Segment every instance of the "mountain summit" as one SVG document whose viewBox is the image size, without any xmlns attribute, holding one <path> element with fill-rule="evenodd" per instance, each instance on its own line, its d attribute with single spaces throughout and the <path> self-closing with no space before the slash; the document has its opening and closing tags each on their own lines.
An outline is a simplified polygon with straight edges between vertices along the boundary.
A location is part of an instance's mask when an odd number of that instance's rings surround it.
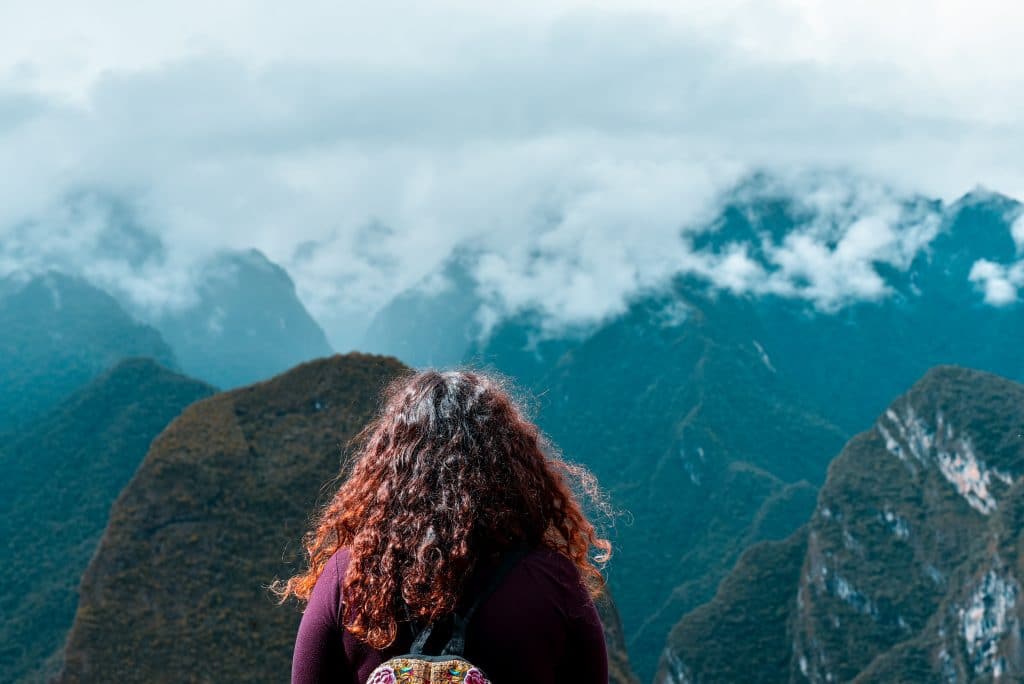
<svg viewBox="0 0 1024 684">
<path fill-rule="evenodd" d="M 238 387 L 284 371 L 298 363 L 331 354 L 331 348 L 322 329 L 310 315 L 296 294 L 294 283 L 288 273 L 257 250 L 221 253 L 204 265 L 196 280 L 196 301 L 184 309 L 169 311 L 151 320 L 174 350 L 186 372 L 222 388 Z"/>
</svg>

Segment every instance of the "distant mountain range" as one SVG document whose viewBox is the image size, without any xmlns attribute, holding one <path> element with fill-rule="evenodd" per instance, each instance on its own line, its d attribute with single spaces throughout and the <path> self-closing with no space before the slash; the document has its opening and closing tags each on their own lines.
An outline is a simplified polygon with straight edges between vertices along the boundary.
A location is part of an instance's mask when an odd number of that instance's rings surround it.
<svg viewBox="0 0 1024 684">
<path fill-rule="evenodd" d="M 404 368 L 391 358 L 351 354 L 304 364 L 269 381 L 212 397 L 192 405 L 155 441 L 142 466 L 115 504 L 103 540 L 82 580 L 79 607 L 66 649 L 61 682 L 122 681 L 287 681 L 299 613 L 292 606 L 275 606 L 265 585 L 295 569 L 300 556 L 299 540 L 324 484 L 339 474 L 341 446 L 365 424 L 376 408 L 380 387 Z M 631 681 L 622 643 L 611 643 L 616 684 Z M 606 617 L 610 638 L 617 636 L 617 622 L 612 611 Z"/>
<path fill-rule="evenodd" d="M 1024 653 L 1021 649 L 1021 543 L 1024 538 L 1024 508 L 1020 484 L 1024 466 L 1024 385 L 982 372 L 947 366 L 933 369 L 878 417 L 873 426 L 852 439 L 833 463 L 810 522 L 786 541 L 762 543 L 748 551 L 708 604 L 690 613 L 673 629 L 656 682 L 936 682 L 1019 681 L 1024 679 Z"/>
<path fill-rule="evenodd" d="M 399 294 L 374 315 L 363 337 L 361 348 L 379 353 L 392 355 L 415 367 L 441 367 L 455 365 L 462 361 L 480 335 L 481 329 L 476 320 L 477 311 L 481 303 L 476 291 L 477 285 L 471 273 L 474 253 L 458 250 L 445 261 L 438 271 L 408 290 Z"/>
<path fill-rule="evenodd" d="M 70 378 L 85 378 L 76 388 L 110 366 L 111 360 L 128 356 L 150 356 L 223 389 L 259 381 L 309 359 L 333 353 L 324 332 L 299 300 L 291 276 L 257 249 L 225 250 L 193 258 L 192 263 L 172 265 L 172 252 L 130 198 L 96 189 L 81 189 L 66 196 L 46 216 L 8 228 L 0 245 L 0 260 L 6 268 L 16 267 L 14 275 L 0 281 L 0 351 L 16 348 L 18 354 L 50 355 L 55 349 L 64 355 Z M 36 358 L 11 356 L 9 365 L 25 374 L 40 368 Z M 98 347 L 112 358 L 84 361 Z M 12 336 L 11 326 L 21 333 L 49 337 L 36 340 Z M 46 392 L 47 382 L 27 383 L 31 392 Z M 61 300 L 54 294 L 62 289 L 67 308 L 55 315 Z M 5 370 L 8 354 L 0 355 L 0 380 L 4 379 Z M 67 387 L 52 387 L 54 396 L 64 397 Z M 31 396 L 21 411 L 35 411 Z M 54 239 L 40 241 L 39 236 L 53 232 Z M 3 429 L 5 411 L 0 411 L 0 434 Z M 148 325 L 146 341 L 139 336 Z M 75 331 L 60 327 L 74 324 Z M 35 378 L 49 378 L 44 371 Z M 160 344 L 161 350 L 144 345 Z"/>
</svg>

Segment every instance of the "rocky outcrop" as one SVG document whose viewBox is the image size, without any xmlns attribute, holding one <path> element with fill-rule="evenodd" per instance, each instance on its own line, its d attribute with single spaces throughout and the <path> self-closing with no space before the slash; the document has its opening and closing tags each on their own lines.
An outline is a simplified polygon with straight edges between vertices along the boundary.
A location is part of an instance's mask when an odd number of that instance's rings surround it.
<svg viewBox="0 0 1024 684">
<path fill-rule="evenodd" d="M 779 545 L 752 550 L 722 585 L 713 604 L 687 615 L 673 632 L 664 653 L 658 682 L 722 682 L 721 672 L 738 673 L 736 668 L 766 647 L 779 659 L 767 681 L 796 682 L 1020 681 L 1024 676 L 1021 590 L 1024 513 L 1021 478 L 1024 473 L 1024 386 L 990 374 L 949 366 L 935 368 L 880 416 L 872 428 L 851 440 L 831 466 L 814 515 L 801 535 L 800 554 L 779 556 Z M 723 613 L 718 641 L 713 647 L 699 643 L 692 636 L 712 607 Z M 777 620 L 756 620 L 759 607 L 771 596 Z"/>
</svg>

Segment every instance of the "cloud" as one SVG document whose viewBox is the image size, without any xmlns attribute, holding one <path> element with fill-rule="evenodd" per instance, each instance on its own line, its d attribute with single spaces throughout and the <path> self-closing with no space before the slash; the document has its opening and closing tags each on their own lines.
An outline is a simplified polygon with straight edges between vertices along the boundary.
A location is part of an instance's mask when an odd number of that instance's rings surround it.
<svg viewBox="0 0 1024 684">
<path fill-rule="evenodd" d="M 173 12 L 104 0 L 85 10 L 72 3 L 43 2 L 5 21 L 12 37 L 0 52 L 0 269 L 61 265 L 125 290 L 142 306 L 180 306 L 197 265 L 222 248 L 257 248 L 290 270 L 301 296 L 341 349 L 352 345 L 376 308 L 429 274 L 460 244 L 488 253 L 475 268 L 481 295 L 495 317 L 530 307 L 541 308 L 553 328 L 614 316 L 634 294 L 686 269 L 732 289 L 786 293 L 830 307 L 886 294 L 872 263 L 903 264 L 933 231 L 931 219 L 906 216 L 898 198 L 921 192 L 950 199 L 980 182 L 1013 195 L 1024 191 L 1024 134 L 1018 120 L 1024 92 L 1010 20 L 987 3 L 922 5 L 906 15 L 886 5 L 887 22 L 877 22 L 879 6 L 776 2 L 664 3 L 525 3 L 499 12 L 468 3 L 432 3 L 430 12 L 387 2 L 366 6 L 314 1 L 282 12 L 269 2 L 176 6 Z M 753 256 L 737 246 L 717 255 L 693 254 L 679 235 L 710 220 L 727 189 L 752 168 L 769 168 L 823 220 Z M 129 206 L 139 228 L 159 239 L 163 252 L 147 260 L 112 251 L 108 228 L 122 219 L 74 199 L 84 191 L 102 192 Z M 814 183 L 790 170 L 822 167 L 855 169 L 834 182 Z M 976 27 L 973 34 L 945 31 L 951 25 Z"/>
<path fill-rule="evenodd" d="M 1004 306 L 1015 303 L 1018 299 L 1018 289 L 1024 286 L 1024 261 L 1017 262 L 1010 265 L 1002 265 L 982 258 L 973 265 L 969 275 L 969 280 L 982 288 L 986 302 L 994 306 Z"/>
<path fill-rule="evenodd" d="M 1011 233 L 1017 248 L 1018 253 L 1024 252 L 1024 213 L 1023 213 L 1013 221 L 1011 228 Z"/>
</svg>

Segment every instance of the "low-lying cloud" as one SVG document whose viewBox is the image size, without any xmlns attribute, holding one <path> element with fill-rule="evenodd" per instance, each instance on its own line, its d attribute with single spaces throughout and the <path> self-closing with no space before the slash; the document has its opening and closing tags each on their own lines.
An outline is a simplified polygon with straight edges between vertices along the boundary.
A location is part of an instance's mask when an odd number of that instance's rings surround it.
<svg viewBox="0 0 1024 684">
<path fill-rule="evenodd" d="M 34 43 L 22 34 L 0 52 L 0 272 L 60 266 L 124 291 L 141 307 L 185 305 L 196 266 L 222 249 L 258 248 L 291 272 L 302 298 L 341 350 L 355 343 L 373 311 L 435 270 L 461 244 L 484 251 L 475 273 L 491 317 L 538 307 L 554 327 L 595 321 L 622 310 L 630 296 L 681 271 L 700 273 L 722 288 L 802 297 L 828 310 L 854 299 L 886 296 L 872 263 L 905 264 L 935 234 L 935 217 L 908 214 L 900 199 L 918 191 L 948 199 L 980 183 L 1013 195 L 1024 189 L 1024 137 L 1017 118 L 1024 79 L 999 60 L 1014 44 L 1008 36 L 989 36 L 987 52 L 937 36 L 930 55 L 900 50 L 900 41 L 930 25 L 897 16 L 874 34 L 858 9 L 840 17 L 824 6 L 781 3 L 716 3 L 690 12 L 685 5 L 588 9 L 537 5 L 486 17 L 471 6 L 445 5 L 428 14 L 385 4 L 363 11 L 316 2 L 279 16 L 269 3 L 217 9 L 189 24 L 187 6 L 160 23 L 110 1 L 99 21 L 81 22 L 58 47 L 62 27 L 46 27 L 52 42 Z M 753 258 L 740 244 L 710 256 L 689 250 L 686 231 L 709 224 L 724 193 L 752 169 L 769 169 L 824 217 Z M 792 169 L 845 168 L 822 182 Z M 126 209 L 112 213 L 104 202 L 81 200 L 91 195 L 114 198 Z M 120 20 L 132 38 L 109 34 Z M 985 5 L 974 7 L 972 21 L 986 20 Z"/>
</svg>

